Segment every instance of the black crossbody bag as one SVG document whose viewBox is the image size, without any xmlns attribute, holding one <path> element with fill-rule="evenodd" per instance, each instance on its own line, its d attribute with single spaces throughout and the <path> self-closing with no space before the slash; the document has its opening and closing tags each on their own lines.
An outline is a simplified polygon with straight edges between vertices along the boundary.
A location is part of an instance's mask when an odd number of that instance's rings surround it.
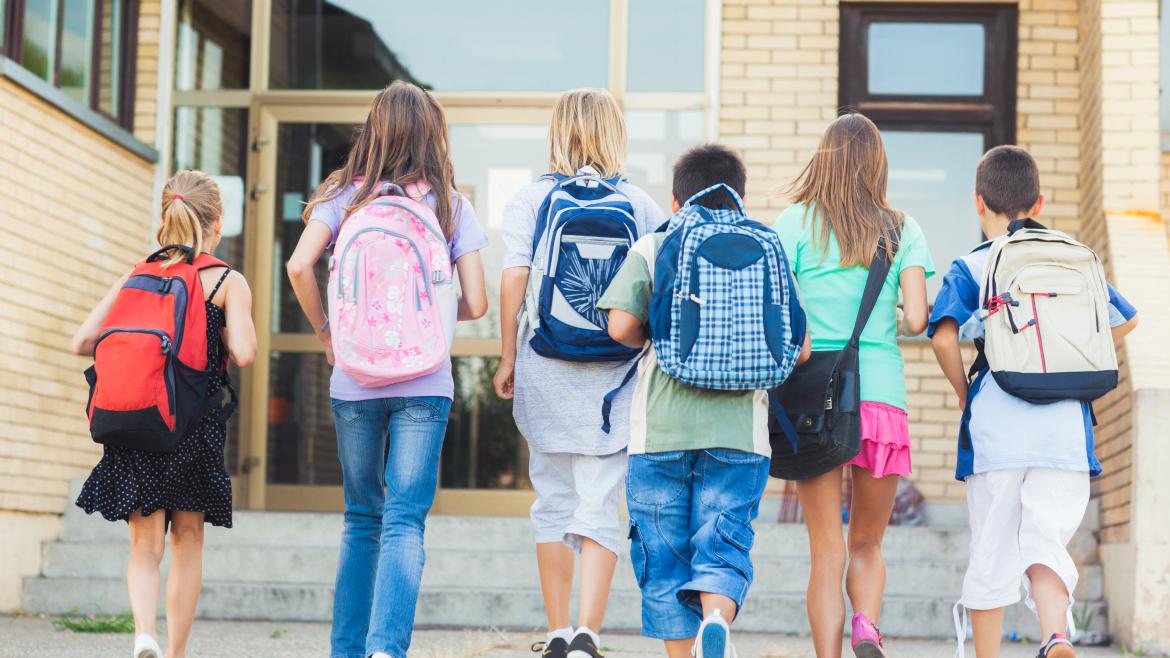
<svg viewBox="0 0 1170 658">
<path fill-rule="evenodd" d="M 812 351 L 809 360 L 795 369 L 784 383 L 769 392 L 771 410 L 769 424 L 772 455 L 770 475 L 789 480 L 802 480 L 816 477 L 844 464 L 860 453 L 860 374 L 859 341 L 884 285 L 891 266 L 885 247 L 885 241 L 881 239 L 871 264 L 850 341 L 839 351 Z M 895 233 L 895 254 L 900 227 Z"/>
</svg>

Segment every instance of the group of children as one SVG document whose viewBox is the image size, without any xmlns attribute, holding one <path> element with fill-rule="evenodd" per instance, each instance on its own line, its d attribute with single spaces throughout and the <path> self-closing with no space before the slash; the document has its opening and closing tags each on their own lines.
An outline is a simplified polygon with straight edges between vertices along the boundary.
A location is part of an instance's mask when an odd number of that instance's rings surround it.
<svg viewBox="0 0 1170 658">
<path fill-rule="evenodd" d="M 811 567 L 806 604 L 817 658 L 840 658 L 846 621 L 842 578 L 852 606 L 851 645 L 858 658 L 887 656 L 878 626 L 886 580 L 881 545 L 900 477 L 911 473 L 910 432 L 899 338 L 928 331 L 941 367 L 964 409 L 956 477 L 967 482 L 972 544 L 955 624 L 968 609 L 978 658 L 998 656 L 1003 608 L 1025 598 L 1041 619 L 1041 658 L 1073 657 L 1068 618 L 1078 573 L 1065 547 L 1088 505 L 1088 478 L 1101 470 L 1093 454 L 1090 404 L 1077 399 L 1032 403 L 1005 391 L 982 361 L 968 379 L 959 342 L 983 337 L 989 305 L 979 294 L 991 244 L 1043 210 L 1036 162 L 1021 147 L 996 146 L 978 164 L 975 201 L 987 242 L 953 263 L 929 311 L 925 282 L 935 271 L 922 229 L 886 201 L 888 165 L 877 126 L 853 112 L 832 121 L 808 166 L 784 193 L 793 203 L 769 228 L 742 215 L 747 172 L 737 153 L 714 143 L 691 148 L 674 163 L 670 219 L 642 189 L 622 178 L 628 138 L 621 108 L 605 90 L 573 90 L 558 98 L 549 131 L 549 174 L 520 190 L 504 208 L 500 309 L 502 353 L 493 383 L 529 444 L 536 554 L 550 632 L 534 649 L 549 658 L 599 658 L 601 629 L 618 556 L 627 548 L 642 597 L 642 633 L 663 640 L 669 657 L 732 658 L 730 626 L 743 607 L 753 578 L 753 527 L 774 459 L 792 466 L 805 446 L 774 427 L 784 413 L 766 387 L 698 386 L 679 376 L 673 353 L 658 351 L 663 327 L 685 324 L 688 313 L 729 313 L 743 319 L 731 336 L 683 326 L 683 350 L 698 353 L 714 344 L 767 344 L 744 359 L 781 368 L 775 384 L 817 353 L 855 348 L 859 356 L 859 399 L 831 398 L 859 418 L 860 441 L 845 459 L 804 467 L 796 487 L 809 532 Z M 449 324 L 482 316 L 488 304 L 479 252 L 487 242 L 469 202 L 455 191 L 442 110 L 427 91 L 396 82 L 379 94 L 346 164 L 323 183 L 305 211 L 305 231 L 287 266 L 297 298 L 335 365 L 331 388 L 345 491 L 345 528 L 334 599 L 333 658 L 405 657 L 424 563 L 423 528 L 436 488 L 440 452 L 452 391 Z M 131 525 L 130 593 L 137 633 L 134 658 L 161 658 L 153 627 L 163 535 L 170 520 L 175 555 L 167 601 L 170 658 L 182 658 L 197 598 L 203 521 L 230 526 L 230 485 L 223 470 L 223 413 L 211 404 L 171 450 L 149 451 L 110 440 L 77 505 Z M 242 277 L 208 261 L 188 260 L 212 291 L 206 297 L 208 370 L 228 355 L 243 367 L 255 354 L 249 293 Z M 182 172 L 167 185 L 158 242 L 214 250 L 222 210 L 212 181 L 194 172 Z M 695 248 L 690 293 L 677 292 L 670 259 L 684 225 L 701 222 L 736 225 Z M 119 280 L 78 331 L 74 350 L 90 355 L 108 332 L 107 314 L 140 288 L 132 277 Z M 1109 287 L 1107 324 L 1118 341 L 1137 324 L 1133 307 Z M 847 537 L 843 532 L 840 499 L 843 468 L 851 469 L 854 484 Z M 327 309 L 312 266 L 333 246 Z M 370 342 L 411 346 L 390 366 L 362 347 Z M 427 370 L 428 335 L 445 327 L 447 352 Z M 580 566 L 578 619 L 570 623 L 570 598 L 578 555 Z M 749 323 L 753 305 L 768 305 L 769 328 Z M 443 294 L 457 276 L 462 295 L 445 310 Z M 722 289 L 740 295 L 723 307 L 705 291 Z M 764 293 L 743 284 L 747 275 L 764 277 Z M 783 339 L 752 335 L 783 323 Z M 419 257 L 398 268 L 386 260 L 398 253 Z M 209 398 L 228 382 L 216 376 L 206 385 Z M 773 449 L 777 441 L 792 441 L 793 454 Z M 441 235 L 438 252 L 418 244 Z M 96 350 L 98 382 L 104 369 L 102 348 Z"/>
</svg>

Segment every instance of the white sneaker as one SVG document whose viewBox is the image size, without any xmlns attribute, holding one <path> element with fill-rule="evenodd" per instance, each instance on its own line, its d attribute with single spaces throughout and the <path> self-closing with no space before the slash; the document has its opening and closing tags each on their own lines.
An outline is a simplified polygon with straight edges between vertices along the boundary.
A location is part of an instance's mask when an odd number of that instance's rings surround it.
<svg viewBox="0 0 1170 658">
<path fill-rule="evenodd" d="M 374 654 L 371 658 L 389 658 L 391 657 L 387 654 L 382 652 L 378 652 Z"/>
<path fill-rule="evenodd" d="M 135 638 L 133 658 L 163 658 L 163 653 L 158 643 L 154 637 L 146 634 L 140 634 Z"/>
<path fill-rule="evenodd" d="M 715 610 L 701 622 L 694 645 L 694 654 L 696 658 L 736 658 L 737 654 L 730 640 L 730 627 L 719 610 Z"/>
</svg>

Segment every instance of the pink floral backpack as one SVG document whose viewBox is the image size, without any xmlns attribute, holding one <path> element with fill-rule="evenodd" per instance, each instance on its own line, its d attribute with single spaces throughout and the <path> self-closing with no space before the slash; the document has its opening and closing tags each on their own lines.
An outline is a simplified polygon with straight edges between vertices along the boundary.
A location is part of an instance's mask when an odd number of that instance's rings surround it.
<svg viewBox="0 0 1170 658">
<path fill-rule="evenodd" d="M 328 289 L 332 342 L 336 365 L 362 387 L 378 387 L 413 379 L 439 370 L 448 360 L 457 307 L 449 248 L 435 213 L 422 201 L 431 188 L 424 183 L 414 183 L 404 188 L 388 183 L 381 195 L 354 212 L 342 223 L 330 262 Z"/>
</svg>

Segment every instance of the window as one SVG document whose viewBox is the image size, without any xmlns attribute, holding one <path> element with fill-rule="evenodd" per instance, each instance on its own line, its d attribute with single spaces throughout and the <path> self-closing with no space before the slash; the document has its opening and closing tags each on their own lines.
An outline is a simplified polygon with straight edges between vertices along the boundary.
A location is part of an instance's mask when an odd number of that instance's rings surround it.
<svg viewBox="0 0 1170 658">
<path fill-rule="evenodd" d="M 209 0 L 183 0 L 179 6 L 179 19 L 176 52 L 175 87 L 179 91 L 234 89 L 248 88 L 249 83 L 249 59 L 250 55 L 252 10 L 250 1 L 220 2 Z"/>
<path fill-rule="evenodd" d="M 860 110 L 881 128 L 889 162 L 889 202 L 917 220 L 929 237 L 936 268 L 944 271 L 951 261 L 967 252 L 982 237 L 972 201 L 975 169 L 980 156 L 990 147 L 1015 141 L 1017 10 L 1014 6 L 933 6 L 877 5 L 841 5 L 840 105 Z M 932 296 L 942 282 L 938 276 L 929 283 Z"/>
<path fill-rule="evenodd" d="M 131 110 L 137 22 L 137 0 L 0 0 L 0 22 L 3 26 L 0 53 L 18 63 L 31 73 L 58 88 L 77 103 L 106 115 L 125 128 L 131 129 L 132 114 Z"/>
</svg>

